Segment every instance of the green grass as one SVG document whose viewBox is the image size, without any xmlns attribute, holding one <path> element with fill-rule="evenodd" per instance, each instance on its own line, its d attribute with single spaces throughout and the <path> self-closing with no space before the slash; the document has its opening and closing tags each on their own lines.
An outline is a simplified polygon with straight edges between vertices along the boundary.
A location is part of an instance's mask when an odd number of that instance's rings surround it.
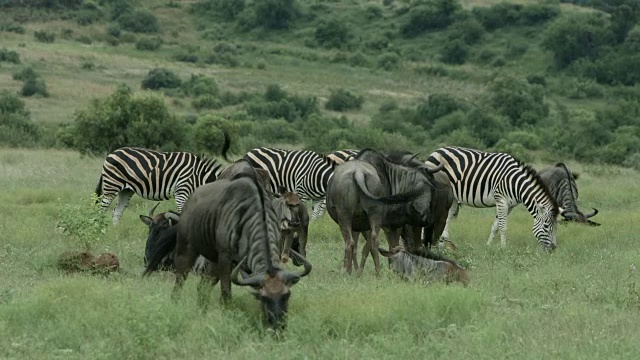
<svg viewBox="0 0 640 360">
<path fill-rule="evenodd" d="M 88 206 L 102 163 L 102 158 L 82 158 L 74 152 L 2 149 L 0 153 L 0 274 L 0 358 L 134 359 L 220 357 L 231 359 L 261 358 L 345 358 L 550 359 L 635 359 L 640 353 L 636 344 L 640 327 L 640 274 L 630 271 L 631 265 L 640 266 L 636 229 L 640 218 L 637 173 L 626 169 L 568 164 L 582 175 L 578 181 L 582 208 L 597 207 L 601 213 L 594 219 L 604 225 L 596 228 L 571 224 L 558 226 L 558 249 L 550 255 L 538 247 L 531 233 L 532 218 L 519 206 L 509 217 L 507 248 L 485 245 L 495 210 L 464 207 L 452 226 L 451 235 L 459 250 L 451 255 L 470 268 L 470 286 L 435 284 L 428 286 L 401 281 L 384 266 L 381 277 L 375 277 L 370 259 L 361 278 L 344 274 L 340 268 L 343 244 L 337 227 L 327 215 L 311 224 L 308 257 L 315 269 L 293 288 L 287 332 L 279 339 L 262 330 L 257 302 L 245 289 L 233 286 L 233 301 L 224 306 L 219 303 L 219 288 L 214 288 L 209 309 L 203 313 L 196 303 L 197 277 L 190 276 L 178 304 L 169 300 L 174 276 L 165 273 L 142 279 L 142 259 L 146 230 L 137 215 L 147 212 L 152 203 L 135 196 L 118 226 L 110 226 L 92 250 L 96 253 L 110 250 L 119 256 L 122 270 L 107 277 L 87 275 L 66 275 L 56 270 L 55 263 L 62 251 L 80 249 L 81 245 L 55 228 L 65 204 Z M 173 201 L 163 202 L 159 210 L 174 208 Z"/>
</svg>

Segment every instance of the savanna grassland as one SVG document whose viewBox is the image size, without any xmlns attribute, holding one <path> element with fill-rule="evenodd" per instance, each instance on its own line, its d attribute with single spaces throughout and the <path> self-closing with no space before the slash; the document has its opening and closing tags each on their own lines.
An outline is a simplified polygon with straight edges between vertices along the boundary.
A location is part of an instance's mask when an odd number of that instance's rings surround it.
<svg viewBox="0 0 640 360">
<path fill-rule="evenodd" d="M 289 25 L 261 23 L 251 12 L 257 3 L 247 0 L 243 11 L 215 6 L 245 1 L 82 0 L 33 1 L 61 6 L 22 7 L 20 1 L 0 0 L 0 277 L 0 359 L 147 359 L 217 357 L 232 359 L 260 358 L 635 359 L 640 357 L 640 255 L 637 225 L 640 221 L 640 92 L 635 47 L 640 50 L 640 28 L 629 29 L 626 38 L 613 39 L 637 19 L 604 12 L 597 1 L 571 1 L 595 6 L 525 0 L 506 2 L 525 6 L 517 9 L 492 0 L 432 1 L 268 1 L 272 3 L 297 3 L 300 11 Z M 196 277 L 191 275 L 177 304 L 169 300 L 174 278 L 170 273 L 141 278 L 146 228 L 139 219 L 154 203 L 134 196 L 118 227 L 94 208 L 92 196 L 107 150 L 132 133 L 107 122 L 123 119 L 139 127 L 165 126 L 166 131 L 136 134 L 134 145 L 215 153 L 220 130 L 233 132 L 235 159 L 252 146 L 263 145 L 323 151 L 371 146 L 381 150 L 400 147 L 427 154 L 441 145 L 460 145 L 511 152 L 540 168 L 562 160 L 579 173 L 580 208 L 598 207 L 600 228 L 561 223 L 557 229 L 558 248 L 550 254 L 540 249 L 531 233 L 532 217 L 520 206 L 509 217 L 507 248 L 485 245 L 495 210 L 463 207 L 450 232 L 458 251 L 446 253 L 470 269 L 470 286 L 402 282 L 384 266 L 381 277 L 375 277 L 370 259 L 362 277 L 348 276 L 341 271 L 343 244 L 336 224 L 326 215 L 310 225 L 308 256 L 315 269 L 293 288 L 287 332 L 278 338 L 261 329 L 258 304 L 247 290 L 234 286 L 232 303 L 221 306 L 217 287 L 205 313 L 196 305 Z M 107 276 L 62 273 L 55 265 L 61 252 L 88 248 L 94 253 L 113 252 L 120 258 L 121 271 Z M 571 31 L 570 24 L 589 41 L 568 53 L 558 49 L 553 34 Z M 180 79 L 178 87 L 140 88 L 154 68 Z M 450 23 L 424 30 L 413 18 L 451 10 Z M 151 13 L 157 22 L 155 30 L 137 28 L 124 18 L 134 11 L 152 28 Z M 134 118 L 110 116 L 129 106 L 144 109 Z M 347 104 L 346 108 L 326 106 L 337 92 Z M 30 78 L 36 94 L 22 96 Z M 167 201 L 158 210 L 174 209 L 175 202 Z M 439 3 L 446 10 L 422 5 Z M 117 8 L 122 3 L 133 4 L 134 8 Z M 82 133 L 92 126 L 100 131 Z"/>
</svg>

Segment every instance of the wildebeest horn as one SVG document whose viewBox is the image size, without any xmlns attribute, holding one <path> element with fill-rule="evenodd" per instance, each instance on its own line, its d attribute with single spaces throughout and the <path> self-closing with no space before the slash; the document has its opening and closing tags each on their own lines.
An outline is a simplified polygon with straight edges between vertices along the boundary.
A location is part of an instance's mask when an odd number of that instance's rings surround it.
<svg viewBox="0 0 640 360">
<path fill-rule="evenodd" d="M 176 223 L 179 222 L 180 218 L 179 215 L 173 212 L 169 211 L 164 214 L 165 219 L 170 220 L 172 220 L 176 222 Z"/>
<path fill-rule="evenodd" d="M 159 205 L 160 203 L 159 201 L 155 206 L 150 209 L 149 213 L 149 217 L 152 217 L 154 212 Z"/>
<path fill-rule="evenodd" d="M 591 208 L 595 211 L 591 212 L 593 213 L 587 214 L 585 216 L 587 219 L 594 216 L 598 213 L 598 210 L 595 208 Z"/>
<path fill-rule="evenodd" d="M 409 159 L 407 163 L 410 163 L 420 155 L 420 153 L 415 153 L 417 154 L 412 155 L 410 159 Z"/>
<path fill-rule="evenodd" d="M 290 249 L 289 251 L 293 258 L 304 266 L 304 270 L 302 272 L 298 273 L 290 273 L 300 278 L 301 278 L 307 275 L 311 272 L 312 268 L 312 266 L 308 261 L 307 259 L 303 257 L 303 256 L 294 250 Z"/>
<path fill-rule="evenodd" d="M 578 217 L 578 215 L 576 213 L 567 211 L 563 211 L 561 214 L 564 218 L 569 219 L 577 219 Z"/>
<path fill-rule="evenodd" d="M 248 260 L 246 255 L 237 265 L 234 269 L 231 274 L 231 281 L 235 284 L 241 286 L 250 286 L 255 287 L 264 285 L 264 275 L 256 275 L 247 279 L 242 279 L 238 278 L 238 273 L 240 272 L 242 265 Z"/>
<path fill-rule="evenodd" d="M 434 168 L 432 168 L 426 167 L 427 172 L 429 172 L 431 174 L 438 172 L 444 168 L 444 163 L 441 163 L 441 164 Z"/>
</svg>

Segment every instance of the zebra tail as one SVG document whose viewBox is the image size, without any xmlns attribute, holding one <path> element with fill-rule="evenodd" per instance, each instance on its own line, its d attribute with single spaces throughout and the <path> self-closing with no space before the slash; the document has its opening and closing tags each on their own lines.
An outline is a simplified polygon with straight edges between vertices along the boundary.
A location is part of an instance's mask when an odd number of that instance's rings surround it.
<svg viewBox="0 0 640 360">
<path fill-rule="evenodd" d="M 96 186 L 95 193 L 98 196 L 96 197 L 100 197 L 102 194 L 102 177 L 103 179 L 102 173 L 99 178 L 99 180 Z M 99 199 L 96 199 L 96 203 L 100 202 L 99 201 Z"/>
<path fill-rule="evenodd" d="M 422 193 L 424 192 L 424 189 L 419 189 L 403 193 L 391 195 L 386 197 L 378 197 L 374 195 L 367 189 L 365 181 L 365 175 L 359 172 L 354 174 L 354 180 L 360 193 L 369 199 L 380 203 L 389 205 L 394 204 L 399 204 L 408 202 L 413 200 Z"/>
<path fill-rule="evenodd" d="M 155 250 L 150 256 L 147 260 L 147 266 L 142 276 L 146 276 L 157 270 L 164 257 L 172 251 L 174 251 L 177 243 L 177 226 L 172 226 L 162 233 L 158 239 L 155 244 Z"/>
</svg>

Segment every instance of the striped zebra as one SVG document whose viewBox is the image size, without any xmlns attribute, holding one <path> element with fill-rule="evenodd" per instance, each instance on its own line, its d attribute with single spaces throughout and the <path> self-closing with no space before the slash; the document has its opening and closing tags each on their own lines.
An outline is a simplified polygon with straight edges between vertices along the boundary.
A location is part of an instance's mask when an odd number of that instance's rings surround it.
<svg viewBox="0 0 640 360">
<path fill-rule="evenodd" d="M 344 149 L 346 150 L 341 150 L 335 151 L 327 155 L 328 158 L 338 165 L 353 159 L 359 152 L 358 150 Z"/>
<path fill-rule="evenodd" d="M 269 172 L 273 192 L 288 191 L 297 193 L 303 201 L 312 201 L 312 219 L 317 219 L 324 211 L 326 207 L 324 200 L 328 182 L 333 174 L 333 170 L 336 164 L 326 156 L 321 155 L 311 151 L 298 151 L 261 147 L 250 150 L 244 157 L 253 167 L 263 169 Z"/>
<path fill-rule="evenodd" d="M 134 193 L 146 199 L 160 201 L 175 197 L 178 212 L 182 211 L 183 205 L 194 189 L 206 183 L 214 181 L 222 170 L 222 165 L 215 159 L 209 159 L 186 152 L 160 152 L 143 148 L 125 147 L 116 150 L 107 156 L 103 164 L 103 169 L 96 188 L 97 195 L 101 197 L 101 208 L 106 211 L 117 194 L 118 203 L 113 213 L 113 223 L 117 224 Z M 227 140 L 224 149 L 228 148 Z"/>
<path fill-rule="evenodd" d="M 459 204 L 465 204 L 477 208 L 496 207 L 496 215 L 487 244 L 491 244 L 499 228 L 502 248 L 506 245 L 507 216 L 516 205 L 523 203 L 529 212 L 534 218 L 533 232 L 538 242 L 546 248 L 553 249 L 556 245 L 556 232 L 557 218 L 559 211 L 556 201 L 533 168 L 520 162 L 507 153 L 492 153 L 457 147 L 444 147 L 437 150 L 430 155 L 426 163 L 433 166 L 444 164 L 444 169 L 451 183 L 456 200 L 450 209 L 442 239 L 448 239 L 448 229 L 450 220 L 457 211 Z"/>
</svg>

